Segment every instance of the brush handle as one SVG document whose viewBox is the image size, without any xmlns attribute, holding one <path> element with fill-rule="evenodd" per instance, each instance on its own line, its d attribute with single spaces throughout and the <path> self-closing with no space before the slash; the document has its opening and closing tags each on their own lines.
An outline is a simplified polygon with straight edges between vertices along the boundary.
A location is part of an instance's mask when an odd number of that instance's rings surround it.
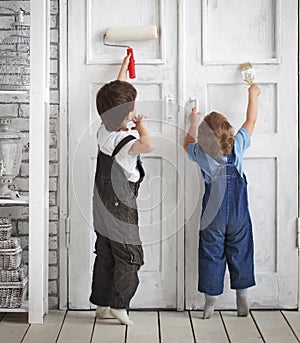
<svg viewBox="0 0 300 343">
<path fill-rule="evenodd" d="M 133 49 L 132 48 L 128 48 L 127 50 L 127 54 L 131 54 L 128 66 L 129 75 L 130 79 L 132 79 L 136 77 L 135 70 L 135 62 L 133 53 Z"/>
</svg>

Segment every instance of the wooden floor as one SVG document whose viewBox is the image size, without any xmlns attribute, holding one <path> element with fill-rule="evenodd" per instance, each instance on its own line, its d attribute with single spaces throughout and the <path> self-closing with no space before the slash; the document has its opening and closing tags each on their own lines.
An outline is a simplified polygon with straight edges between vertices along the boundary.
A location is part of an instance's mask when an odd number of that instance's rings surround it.
<svg viewBox="0 0 300 343">
<path fill-rule="evenodd" d="M 154 343 L 158 342 L 171 343 L 210 342 L 214 343 L 227 342 L 247 343 L 252 342 L 276 342 L 280 343 L 295 342 L 300 342 L 300 312 L 292 311 L 252 311 L 250 316 L 246 318 L 240 318 L 236 316 L 236 312 L 226 311 L 215 312 L 214 316 L 209 320 L 201 320 L 202 312 L 194 311 L 179 312 L 167 311 L 152 312 L 130 311 L 130 317 L 136 324 L 128 327 L 121 325 L 115 320 L 95 320 L 95 311 L 51 311 L 45 318 L 44 325 L 27 324 L 27 313 L 0 313 L 0 343 L 7 343 L 120 343 Z"/>
</svg>

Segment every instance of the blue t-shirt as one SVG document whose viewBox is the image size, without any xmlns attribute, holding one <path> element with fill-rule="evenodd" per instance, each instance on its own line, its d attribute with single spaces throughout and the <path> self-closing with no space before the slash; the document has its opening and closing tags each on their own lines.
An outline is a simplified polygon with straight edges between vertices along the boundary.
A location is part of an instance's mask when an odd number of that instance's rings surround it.
<svg viewBox="0 0 300 343">
<path fill-rule="evenodd" d="M 205 154 L 201 148 L 198 143 L 190 143 L 187 150 L 189 158 L 200 166 L 204 179 L 207 183 L 211 181 L 211 176 L 215 174 L 220 165 L 220 163 L 216 160 L 207 154 Z M 237 133 L 234 138 L 234 147 L 235 161 L 235 165 L 240 175 L 243 177 L 243 173 L 242 162 L 244 152 L 250 145 L 250 134 L 246 128 L 242 127 Z M 223 157 L 223 162 L 227 162 L 227 156 Z"/>
</svg>

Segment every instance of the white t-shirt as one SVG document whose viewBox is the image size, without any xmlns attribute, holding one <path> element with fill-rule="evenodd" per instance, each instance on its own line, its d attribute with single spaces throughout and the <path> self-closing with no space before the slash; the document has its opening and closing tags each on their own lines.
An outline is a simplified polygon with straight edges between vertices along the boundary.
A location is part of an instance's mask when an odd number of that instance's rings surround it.
<svg viewBox="0 0 300 343">
<path fill-rule="evenodd" d="M 126 176 L 129 181 L 133 182 L 137 182 L 140 177 L 139 171 L 136 166 L 137 164 L 137 158 L 138 154 L 129 152 L 130 148 L 136 140 L 140 138 L 139 134 L 137 130 L 117 131 L 113 131 L 111 132 L 106 130 L 103 124 L 101 124 L 98 130 L 97 137 L 97 142 L 100 150 L 105 154 L 111 156 L 115 148 L 121 140 L 127 136 L 132 135 L 136 137 L 136 139 L 131 141 L 124 146 L 122 148 L 115 157 L 116 162 L 122 167 Z"/>
</svg>

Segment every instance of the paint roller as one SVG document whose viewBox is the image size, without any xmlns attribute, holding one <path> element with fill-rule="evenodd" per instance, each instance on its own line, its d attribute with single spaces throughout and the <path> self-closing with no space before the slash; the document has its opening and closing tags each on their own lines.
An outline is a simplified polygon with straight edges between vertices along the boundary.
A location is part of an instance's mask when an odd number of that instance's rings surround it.
<svg viewBox="0 0 300 343">
<path fill-rule="evenodd" d="M 119 27 L 113 27 L 107 28 L 103 37 L 103 41 L 104 45 L 112 47 L 123 47 L 127 48 L 127 54 L 131 54 L 130 60 L 128 65 L 129 77 L 132 79 L 136 77 L 135 72 L 135 62 L 134 57 L 133 50 L 130 46 L 117 44 L 111 44 L 106 42 L 121 42 L 128 41 L 149 40 L 154 39 L 158 37 L 156 25 L 148 25 L 146 26 Z"/>
</svg>

